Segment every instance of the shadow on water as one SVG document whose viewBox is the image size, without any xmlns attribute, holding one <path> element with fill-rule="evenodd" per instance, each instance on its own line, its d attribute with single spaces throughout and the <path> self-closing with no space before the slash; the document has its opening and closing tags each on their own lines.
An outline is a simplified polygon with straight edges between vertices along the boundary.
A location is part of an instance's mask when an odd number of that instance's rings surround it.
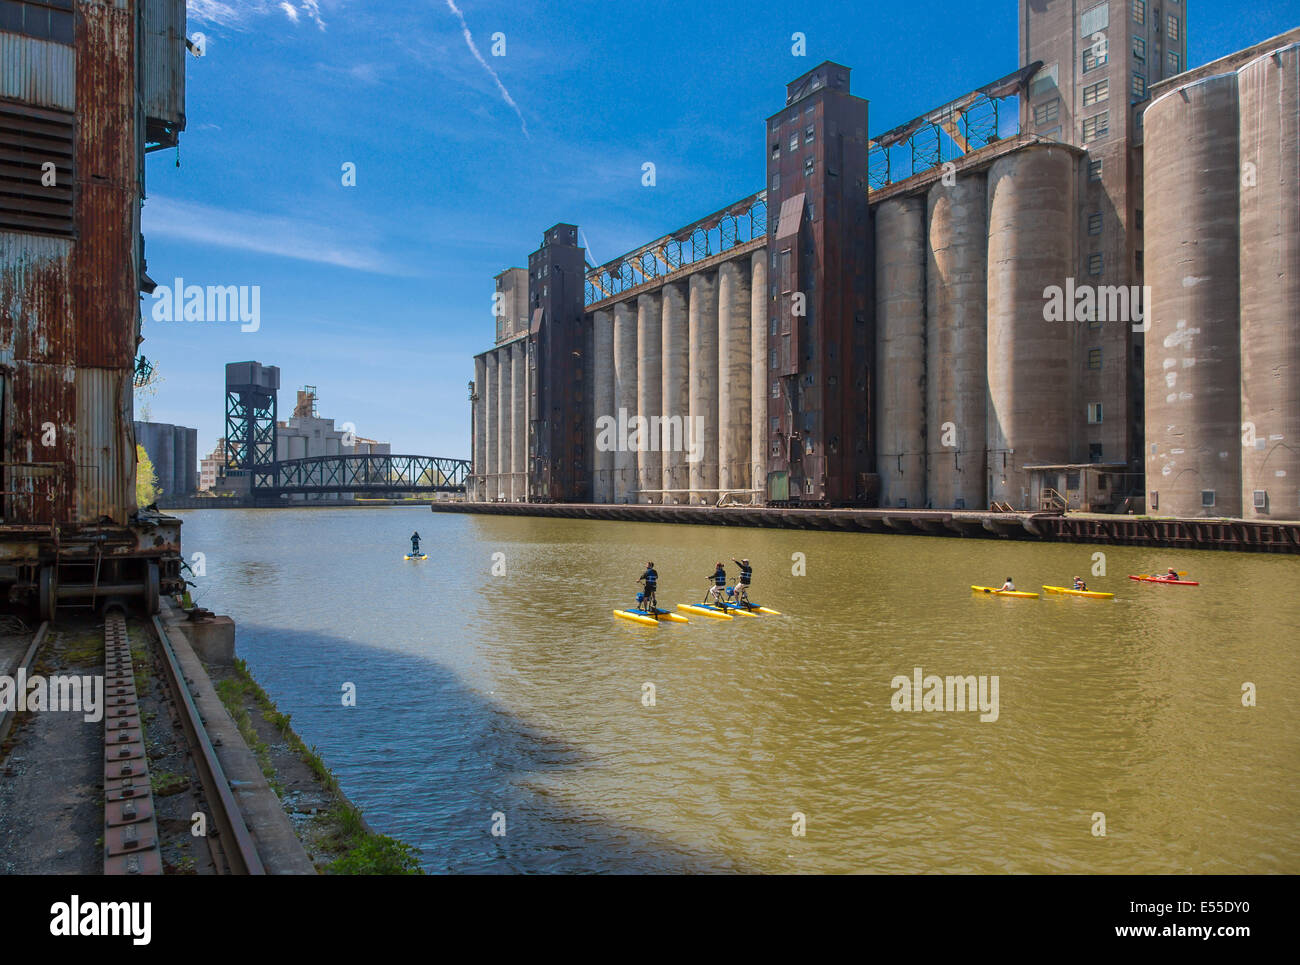
<svg viewBox="0 0 1300 965">
<path fill-rule="evenodd" d="M 334 635 L 280 629 L 246 621 L 239 626 L 239 650 L 255 676 L 283 712 L 292 713 L 294 728 L 308 745 L 317 748 L 372 826 L 420 848 L 425 871 L 471 873 L 559 872 L 658 873 L 745 871 L 733 858 L 686 846 L 640 828 L 619 826 L 600 814 L 598 805 L 579 809 L 553 800 L 539 779 L 562 771 L 596 767 L 600 764 L 568 743 L 531 726 L 489 696 L 475 691 L 434 660 L 388 650 L 378 661 L 372 648 Z M 355 685 L 356 706 L 343 705 L 344 684 Z M 491 834 L 497 814 L 504 815 L 505 835 Z"/>
</svg>

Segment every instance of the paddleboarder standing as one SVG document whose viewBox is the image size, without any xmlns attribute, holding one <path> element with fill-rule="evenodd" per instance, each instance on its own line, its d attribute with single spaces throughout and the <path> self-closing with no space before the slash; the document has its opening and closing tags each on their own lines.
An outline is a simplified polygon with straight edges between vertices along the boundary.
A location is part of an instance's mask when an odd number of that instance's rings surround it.
<svg viewBox="0 0 1300 965">
<path fill-rule="evenodd" d="M 416 557 L 420 556 L 420 548 L 419 546 L 421 538 L 417 530 L 411 537 L 411 556 Z"/>
</svg>

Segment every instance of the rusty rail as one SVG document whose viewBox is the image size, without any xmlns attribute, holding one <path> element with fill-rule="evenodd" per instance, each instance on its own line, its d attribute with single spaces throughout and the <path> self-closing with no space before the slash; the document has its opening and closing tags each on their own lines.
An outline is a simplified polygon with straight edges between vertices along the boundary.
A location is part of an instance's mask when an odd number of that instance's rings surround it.
<svg viewBox="0 0 1300 965">
<path fill-rule="evenodd" d="M 49 630 L 49 622 L 42 622 L 34 634 L 30 645 L 15 669 L 15 676 L 19 670 L 26 672 L 30 670 L 35 659 L 36 654 Z M 17 713 L 15 710 L 0 711 L 0 744 L 6 739 Z"/>
<path fill-rule="evenodd" d="M 203 723 L 163 624 L 156 614 L 152 619 L 164 659 L 163 666 L 174 694 L 182 727 L 193 751 L 193 759 L 208 802 L 212 808 L 217 842 L 229 874 L 264 875 L 266 871 Z"/>
</svg>

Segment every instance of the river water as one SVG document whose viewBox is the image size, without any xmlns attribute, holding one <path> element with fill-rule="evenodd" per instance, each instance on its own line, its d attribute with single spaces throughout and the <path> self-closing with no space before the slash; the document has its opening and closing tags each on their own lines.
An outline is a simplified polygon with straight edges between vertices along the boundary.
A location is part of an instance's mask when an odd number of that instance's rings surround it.
<svg viewBox="0 0 1300 965">
<path fill-rule="evenodd" d="M 1226 553 L 695 526 L 432 514 L 421 507 L 182 511 L 184 552 L 205 554 L 195 601 L 236 619 L 238 652 L 308 744 L 316 746 L 373 825 L 418 847 L 430 872 L 1200 872 L 1300 872 L 1300 654 L 1300 558 Z M 645 628 L 613 618 L 612 607 L 631 603 L 643 563 L 657 563 L 660 604 L 700 601 L 715 561 L 749 556 L 756 568 L 753 598 L 784 615 Z M 985 677 L 987 698 L 997 677 L 997 720 L 978 710 L 894 711 L 897 679 L 919 667 L 924 675 Z M 1009 574 L 1023 590 L 1082 577 L 1117 600 L 988 598 L 970 593 L 970 583 L 999 584 Z M 1166 588 L 1125 579 L 1174 565 L 1203 584 Z M 423 534 L 428 562 L 403 561 L 412 529 Z M 1257 707 L 1242 706 L 1247 682 L 1257 689 Z M 356 687 L 356 707 L 343 706 L 344 685 Z"/>
</svg>

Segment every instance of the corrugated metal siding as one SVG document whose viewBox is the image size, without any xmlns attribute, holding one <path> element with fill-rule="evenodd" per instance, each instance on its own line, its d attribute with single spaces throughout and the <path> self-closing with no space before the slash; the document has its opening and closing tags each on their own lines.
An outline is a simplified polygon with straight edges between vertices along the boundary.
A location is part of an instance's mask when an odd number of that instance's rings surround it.
<svg viewBox="0 0 1300 965">
<path fill-rule="evenodd" d="M 70 271 L 73 242 L 63 238 L 0 231 L 0 364 L 32 361 L 59 364 L 72 363 L 73 329 Z"/>
<path fill-rule="evenodd" d="M 134 360 L 139 309 L 136 255 L 137 197 L 137 155 L 134 77 L 135 33 L 132 10 L 83 3 L 78 18 L 76 44 L 81 58 L 77 78 L 78 120 L 76 217 L 79 235 L 73 258 L 73 284 L 76 360 L 79 365 L 129 368 Z"/>
<path fill-rule="evenodd" d="M 186 0 L 142 0 L 143 48 L 141 90 L 145 117 L 183 128 L 185 123 Z"/>
<path fill-rule="evenodd" d="M 76 404 L 77 522 L 93 522 L 106 515 L 122 525 L 135 511 L 135 438 L 131 418 L 132 402 L 130 374 L 119 370 L 82 367 L 75 370 Z"/>
<path fill-rule="evenodd" d="M 76 64 L 74 48 L 62 44 L 45 41 L 7 32 L 0 32 L 0 97 L 34 104 L 43 107 L 73 111 L 76 106 Z"/>
<path fill-rule="evenodd" d="M 17 362 L 9 372 L 6 467 L 5 488 L 18 494 L 4 497 L 6 522 L 67 522 L 71 517 L 75 479 L 75 392 L 74 371 L 71 366 Z M 43 445 L 51 427 L 54 433 L 53 446 Z"/>
</svg>

